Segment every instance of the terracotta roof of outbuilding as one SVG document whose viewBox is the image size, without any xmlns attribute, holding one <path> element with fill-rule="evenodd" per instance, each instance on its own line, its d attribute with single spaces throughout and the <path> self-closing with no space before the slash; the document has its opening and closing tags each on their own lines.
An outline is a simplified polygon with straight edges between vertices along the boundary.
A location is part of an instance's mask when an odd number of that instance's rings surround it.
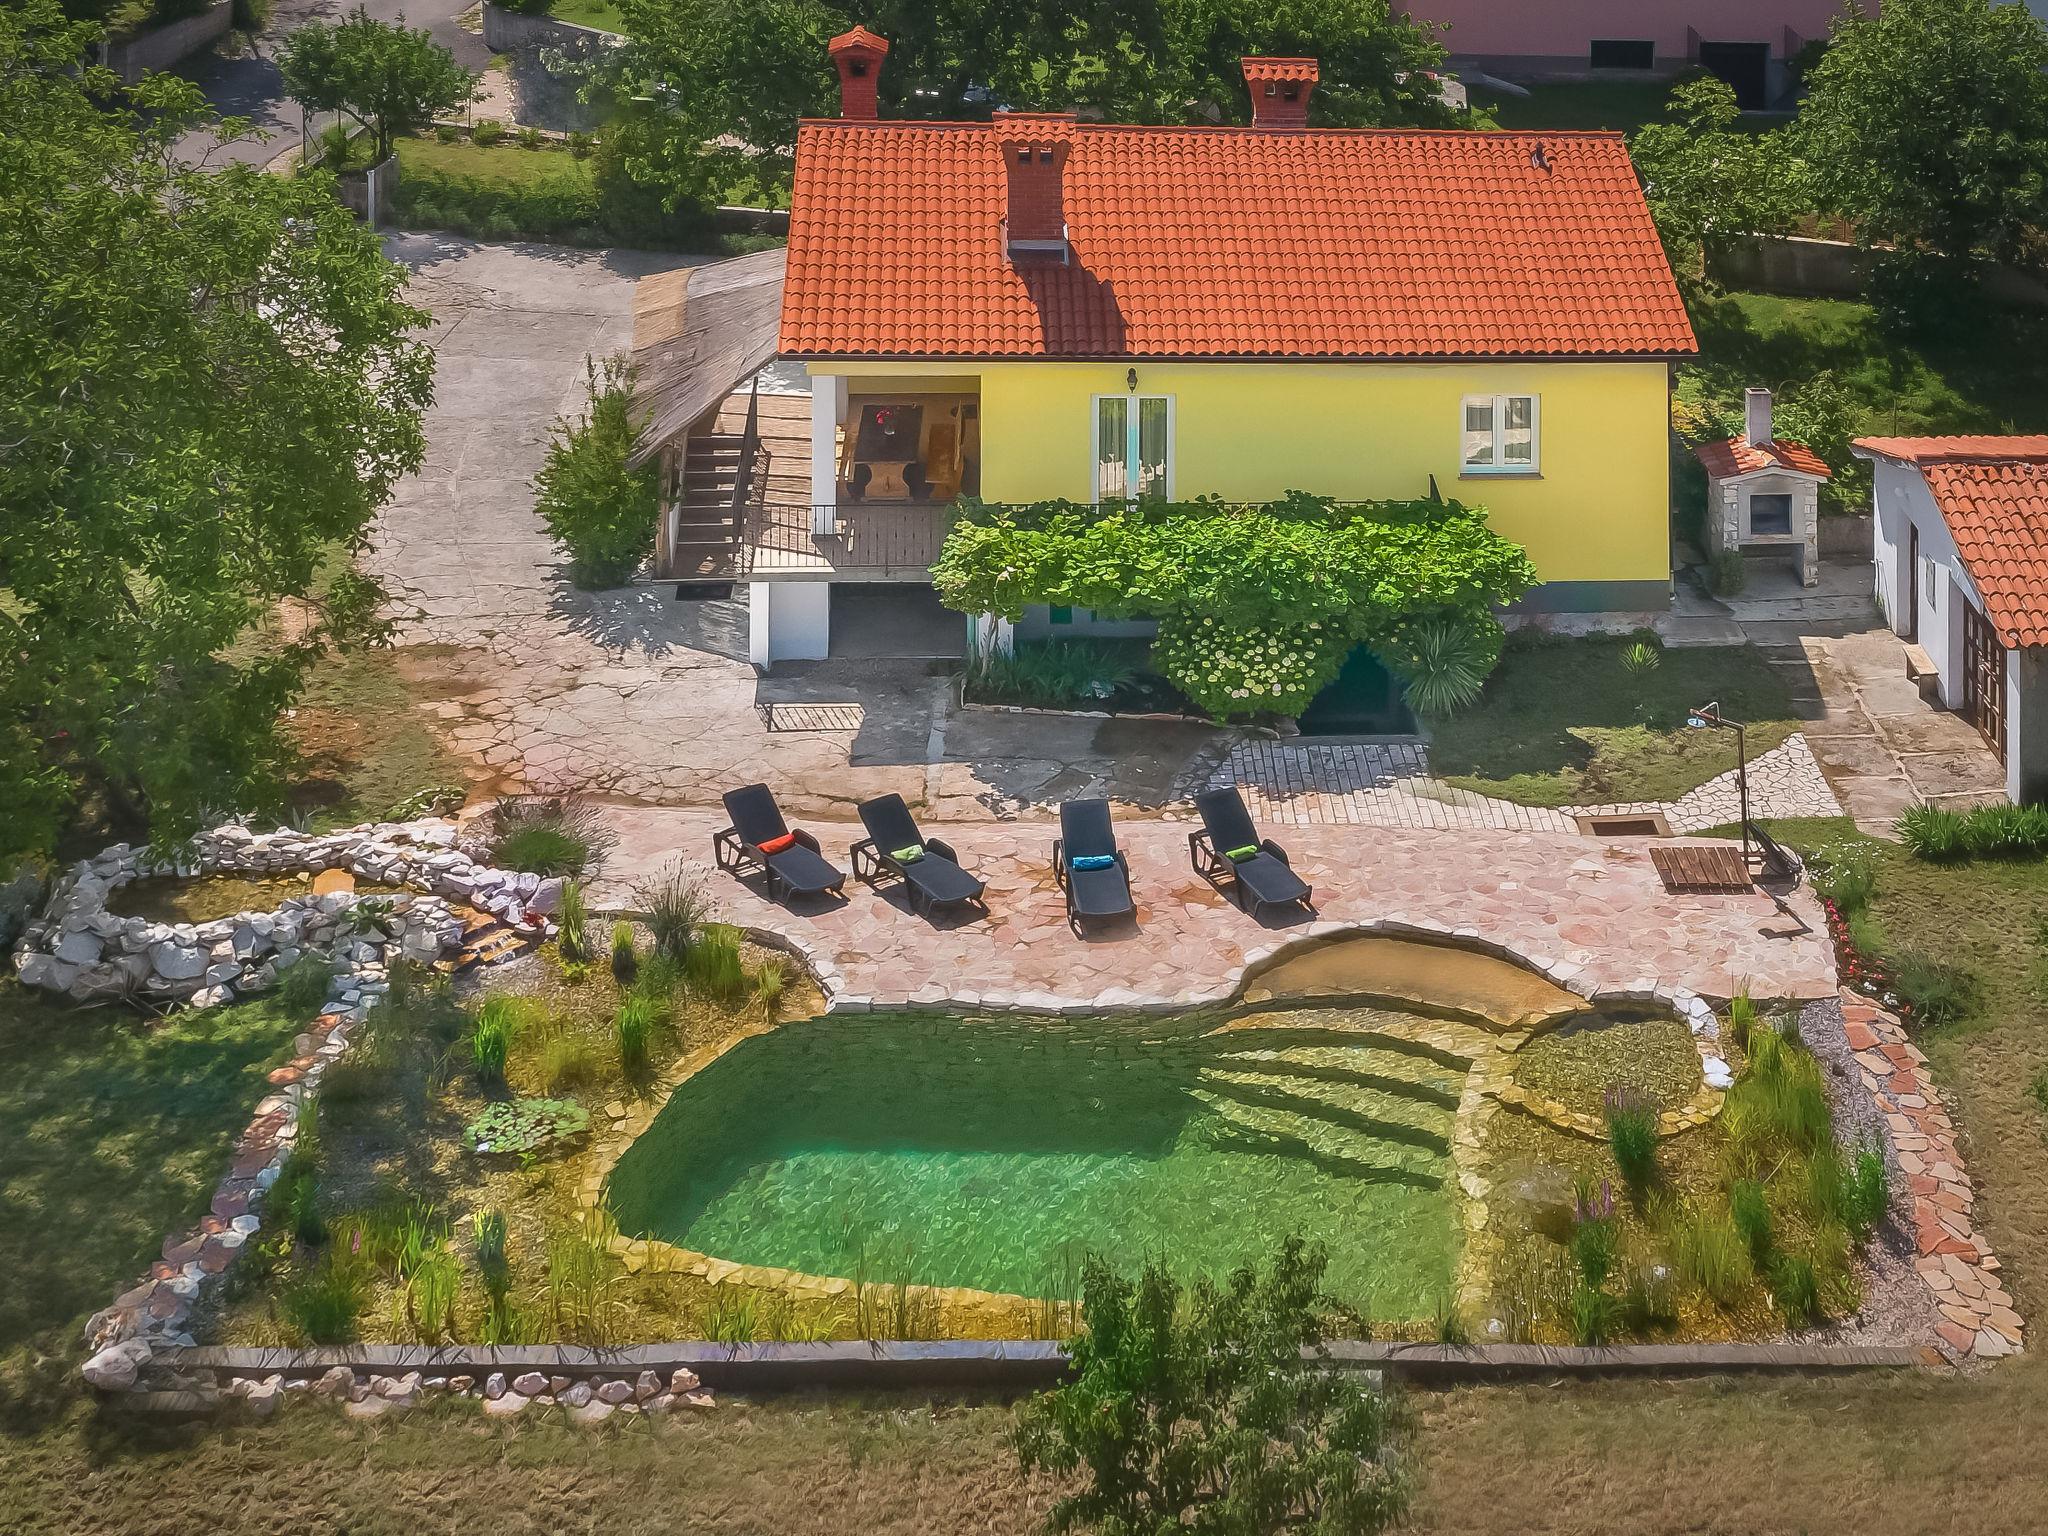
<svg viewBox="0 0 2048 1536">
<path fill-rule="evenodd" d="M 1786 471 L 1826 479 L 1832 477 L 1827 463 L 1807 446 L 1794 440 L 1780 439 L 1756 445 L 1745 439 L 1737 438 L 1703 444 L 1694 451 L 1712 478 L 1724 479 L 1770 470 Z"/>
<path fill-rule="evenodd" d="M 1879 455 L 1917 466 L 1954 539 L 1961 559 L 1981 597 L 1984 613 L 2006 646 L 2048 645 L 2048 436 L 1859 438 L 1853 446 L 1869 455 Z"/>
<path fill-rule="evenodd" d="M 1012 262 L 1004 245 L 1006 171 L 990 124 L 825 120 L 799 126 L 780 349 L 796 356 L 1032 358 L 1665 358 L 1694 355 L 1697 343 L 1619 134 L 1379 130 L 1300 130 L 1076 124 L 1065 170 L 1065 209 L 1073 260 Z"/>
<path fill-rule="evenodd" d="M 1957 435 L 1910 437 L 1863 437 L 1855 440 L 1853 446 L 1881 456 L 1916 464 L 1947 460 L 2048 461 L 2048 435 Z"/>
</svg>

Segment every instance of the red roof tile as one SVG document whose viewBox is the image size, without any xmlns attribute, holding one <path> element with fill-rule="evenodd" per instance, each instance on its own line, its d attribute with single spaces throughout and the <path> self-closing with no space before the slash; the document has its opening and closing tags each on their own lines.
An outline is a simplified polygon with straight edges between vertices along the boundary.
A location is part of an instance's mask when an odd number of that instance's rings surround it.
<svg viewBox="0 0 2048 1536">
<path fill-rule="evenodd" d="M 1978 436 L 1866 437 L 1855 439 L 1854 446 L 1882 456 L 1909 463 L 1921 464 L 1945 460 L 2030 461 L 2048 460 L 2048 435 Z"/>
<path fill-rule="evenodd" d="M 2048 645 L 2048 463 L 1938 459 L 1921 466 L 1926 482 L 1956 541 L 1958 551 L 1982 599 L 1985 614 L 2006 646 Z M 2048 438 L 2030 440 L 2048 456 Z"/>
<path fill-rule="evenodd" d="M 1004 251 L 1005 169 L 990 125 L 828 120 L 800 125 L 780 349 L 794 355 L 941 357 L 1659 358 L 1694 355 L 1697 346 L 1620 135 L 1380 130 L 1346 131 L 1076 125 L 1065 170 L 1065 209 L 1074 261 L 1013 263 Z"/>
<path fill-rule="evenodd" d="M 1704 443 L 1694 451 L 1712 478 L 1723 479 L 1769 470 L 1784 470 L 1825 479 L 1832 477 L 1828 465 L 1806 445 L 1792 440 L 1782 439 L 1755 445 L 1743 438 Z"/>
</svg>

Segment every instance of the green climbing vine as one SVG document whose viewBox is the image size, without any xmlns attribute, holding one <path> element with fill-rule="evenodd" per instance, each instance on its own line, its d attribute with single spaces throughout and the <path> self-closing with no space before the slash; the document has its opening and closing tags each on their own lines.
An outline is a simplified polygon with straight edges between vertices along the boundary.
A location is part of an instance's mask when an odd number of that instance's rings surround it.
<svg viewBox="0 0 2048 1536">
<path fill-rule="evenodd" d="M 1106 507 L 1060 501 L 1011 506 L 963 500 L 932 573 L 943 602 L 956 610 L 1018 619 L 1028 604 L 1085 607 L 1105 617 L 1151 616 L 1160 625 L 1153 659 L 1192 701 L 1218 719 L 1297 713 L 1334 677 L 1353 645 L 1365 642 L 1404 679 L 1424 679 L 1447 648 L 1482 678 L 1497 659 L 1503 635 L 1495 610 L 1534 586 L 1537 574 L 1523 549 L 1489 528 L 1484 509 L 1438 500 L 1348 503 L 1293 492 L 1280 501 L 1258 505 L 1227 504 L 1215 498 Z M 1446 630 L 1464 638 L 1464 645 L 1445 647 Z"/>
</svg>

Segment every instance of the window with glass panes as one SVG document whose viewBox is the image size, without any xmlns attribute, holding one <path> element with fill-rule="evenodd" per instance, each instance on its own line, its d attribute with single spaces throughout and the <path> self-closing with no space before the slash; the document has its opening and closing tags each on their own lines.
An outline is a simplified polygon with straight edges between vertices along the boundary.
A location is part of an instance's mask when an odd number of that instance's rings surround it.
<svg viewBox="0 0 2048 1536">
<path fill-rule="evenodd" d="M 1132 500 L 1170 495 L 1171 413 L 1169 396 L 1097 396 L 1096 449 L 1096 497 L 1097 501 Z"/>
<path fill-rule="evenodd" d="M 1462 408 L 1461 465 L 1469 473 L 1528 473 L 1537 469 L 1538 398 L 1530 395 L 1482 395 L 1465 397 Z"/>
</svg>

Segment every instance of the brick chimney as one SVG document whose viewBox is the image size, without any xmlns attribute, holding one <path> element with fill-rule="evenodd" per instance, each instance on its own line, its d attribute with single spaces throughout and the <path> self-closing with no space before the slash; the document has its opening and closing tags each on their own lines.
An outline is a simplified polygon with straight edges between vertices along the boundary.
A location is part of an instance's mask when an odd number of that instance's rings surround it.
<svg viewBox="0 0 2048 1536">
<path fill-rule="evenodd" d="M 1006 213 L 1003 223 L 1006 249 L 1010 259 L 1056 259 L 1064 263 L 1070 256 L 1064 207 L 1064 169 L 1072 143 L 1076 114 L 997 111 L 992 120 L 1006 168 Z"/>
<path fill-rule="evenodd" d="M 1774 440 L 1773 421 L 1773 397 L 1770 389 L 1752 387 L 1745 389 L 1745 440 L 1753 446 L 1767 446 Z"/>
<path fill-rule="evenodd" d="M 889 50 L 889 41 L 857 24 L 849 31 L 833 38 L 828 44 L 828 53 L 839 77 L 841 93 L 840 118 L 845 119 L 874 120 L 878 117 L 878 89 L 882 62 Z"/>
<path fill-rule="evenodd" d="M 1314 58 L 1244 57 L 1240 63 L 1251 95 L 1253 128 L 1298 130 L 1307 128 L 1309 99 L 1319 78 L 1319 65 Z"/>
</svg>

